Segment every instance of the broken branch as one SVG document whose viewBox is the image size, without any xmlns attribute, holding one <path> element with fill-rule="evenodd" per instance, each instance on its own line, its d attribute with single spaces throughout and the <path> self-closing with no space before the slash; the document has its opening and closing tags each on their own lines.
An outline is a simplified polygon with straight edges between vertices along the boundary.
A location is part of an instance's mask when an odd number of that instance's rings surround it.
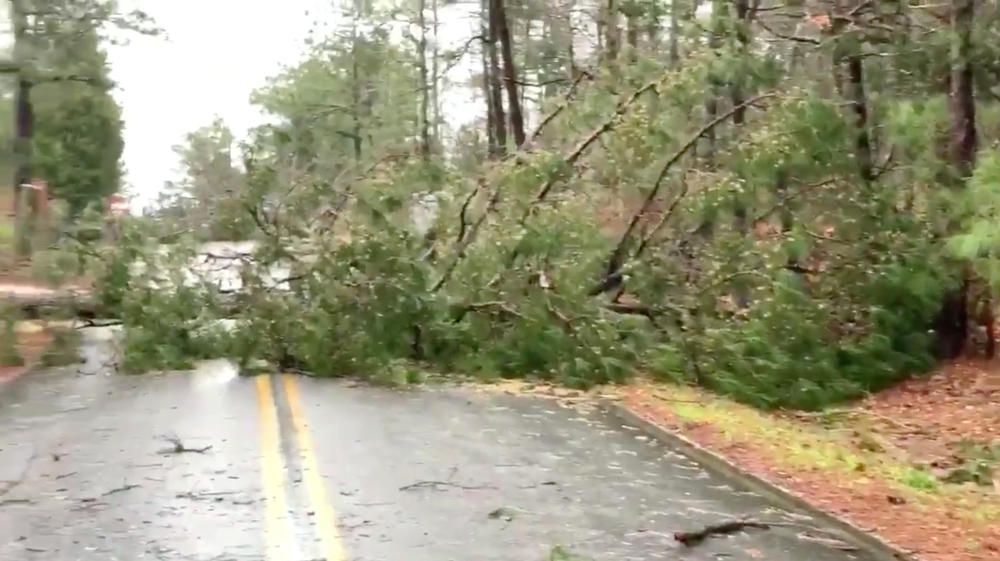
<svg viewBox="0 0 1000 561">
<path fill-rule="evenodd" d="M 592 144 L 604 134 L 614 129 L 620 119 L 637 100 L 645 93 L 656 88 L 659 80 L 648 83 L 634 92 L 618 105 L 613 115 L 577 144 L 571 152 L 563 159 L 568 166 L 573 166 Z M 543 201 L 560 178 L 558 175 L 554 174 L 540 186 L 531 206 L 525 210 L 520 222 L 523 225 L 532 211 L 533 206 Z"/>
<path fill-rule="evenodd" d="M 689 547 L 700 543 L 710 536 L 732 534 L 748 528 L 765 529 L 769 529 L 770 525 L 761 522 L 741 520 L 736 520 L 708 526 L 700 530 L 689 532 L 674 532 L 674 539 Z"/>
<path fill-rule="evenodd" d="M 431 488 L 437 490 L 441 488 L 456 488 L 466 490 L 496 489 L 494 486 L 486 485 L 465 485 L 443 481 L 425 480 L 427 481 L 419 481 L 403 486 L 398 489 L 401 491 L 406 491 L 424 488 Z"/>
<path fill-rule="evenodd" d="M 659 172 L 652 188 L 637 212 L 633 215 L 627 227 L 611 255 L 606 276 L 602 283 L 609 277 L 619 271 L 625 263 L 624 254 L 628 242 L 639 223 L 653 205 L 666 178 L 673 166 L 690 150 L 694 147 L 701 138 L 720 124 L 730 119 L 734 113 L 767 98 L 775 97 L 776 93 L 766 93 L 754 97 L 742 103 L 731 108 L 707 123 L 697 131 L 668 158 Z M 665 223 L 672 215 L 688 192 L 686 181 L 681 191 L 669 207 L 658 225 Z M 641 250 L 645 245 L 639 245 Z"/>
</svg>

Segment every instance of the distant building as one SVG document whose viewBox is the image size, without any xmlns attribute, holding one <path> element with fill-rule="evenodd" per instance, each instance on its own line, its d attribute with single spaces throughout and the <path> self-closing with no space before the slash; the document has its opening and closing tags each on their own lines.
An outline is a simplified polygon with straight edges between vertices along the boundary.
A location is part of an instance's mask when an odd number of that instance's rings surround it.
<svg viewBox="0 0 1000 561">
<path fill-rule="evenodd" d="M 116 193 L 109 196 L 106 205 L 106 211 L 109 217 L 115 218 L 119 218 L 130 214 L 130 209 L 128 200 L 124 195 Z"/>
</svg>

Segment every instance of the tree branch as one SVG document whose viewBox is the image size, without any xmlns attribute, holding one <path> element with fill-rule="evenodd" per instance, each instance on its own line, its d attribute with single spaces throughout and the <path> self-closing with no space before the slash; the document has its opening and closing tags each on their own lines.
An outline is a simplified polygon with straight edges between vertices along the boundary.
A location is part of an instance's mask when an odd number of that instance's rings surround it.
<svg viewBox="0 0 1000 561">
<path fill-rule="evenodd" d="M 579 85 L 584 79 L 593 80 L 593 75 L 589 72 L 585 71 L 581 71 L 569 88 L 560 104 L 542 120 L 533 132 L 529 136 L 526 145 L 530 146 L 541 133 L 547 125 L 557 117 L 569 104 L 574 98 Z"/>
<path fill-rule="evenodd" d="M 696 145 L 699 139 L 712 130 L 721 123 L 727 121 L 736 112 L 767 98 L 776 97 L 775 93 L 766 93 L 754 97 L 732 108 L 706 124 L 689 138 L 663 165 L 651 189 L 640 208 L 632 217 L 626 229 L 609 259 L 609 265 L 606 276 L 601 282 L 605 282 L 608 277 L 619 271 L 624 264 L 624 254 L 626 246 L 639 222 L 648 211 L 657 197 L 664 181 L 672 167 L 692 148 Z M 688 192 L 686 181 L 681 191 L 667 210 L 660 223 L 665 223 L 679 206 L 680 202 Z"/>
<path fill-rule="evenodd" d="M 562 159 L 572 167 L 577 161 L 596 140 L 604 134 L 614 129 L 620 119 L 637 100 L 645 93 L 656 88 L 659 80 L 649 83 L 635 91 L 631 95 L 618 105 L 613 115 L 601 125 L 593 130 L 589 135 L 579 142 L 569 154 Z M 522 216 L 520 223 L 523 225 L 532 211 L 534 206 L 543 201 L 560 178 L 558 175 L 554 174 L 541 185 L 532 203 Z"/>
</svg>

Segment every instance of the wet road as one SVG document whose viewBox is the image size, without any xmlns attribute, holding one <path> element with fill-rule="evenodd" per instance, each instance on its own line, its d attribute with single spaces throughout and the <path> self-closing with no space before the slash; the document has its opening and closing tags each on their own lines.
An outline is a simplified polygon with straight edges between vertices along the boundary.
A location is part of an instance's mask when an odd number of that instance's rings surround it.
<svg viewBox="0 0 1000 561">
<path fill-rule="evenodd" d="M 582 411 L 547 400 L 457 389 L 391 390 L 292 376 L 239 377 L 226 363 L 210 363 L 191 373 L 131 377 L 114 375 L 94 364 L 29 375 L 0 388 L 0 559 L 62 561 L 207 560 L 354 561 L 543 561 L 555 545 L 599 561 L 678 559 L 742 559 L 836 561 L 861 558 L 797 536 L 811 521 L 770 507 L 762 498 L 731 488 L 690 461 L 597 410 Z M 687 550 L 673 542 L 673 533 L 745 515 L 797 524 L 713 539 Z"/>
</svg>

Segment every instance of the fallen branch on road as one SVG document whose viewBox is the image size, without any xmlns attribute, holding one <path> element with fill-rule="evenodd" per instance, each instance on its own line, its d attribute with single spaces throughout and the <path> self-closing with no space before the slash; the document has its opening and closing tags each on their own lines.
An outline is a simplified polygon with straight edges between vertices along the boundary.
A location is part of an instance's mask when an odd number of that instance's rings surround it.
<svg viewBox="0 0 1000 561">
<path fill-rule="evenodd" d="M 726 535 L 735 533 L 743 530 L 747 528 L 769 529 L 771 525 L 764 523 L 755 521 L 743 520 L 736 520 L 708 526 L 701 530 L 689 532 L 674 532 L 674 539 L 686 546 L 693 546 L 698 544 L 708 537 L 715 535 Z"/>
<path fill-rule="evenodd" d="M 212 448 L 212 445 L 199 448 L 190 448 L 185 446 L 179 438 L 175 437 L 164 437 L 164 439 L 174 445 L 170 448 L 163 449 L 158 453 L 163 454 L 172 454 L 195 453 L 201 454 L 206 452 Z"/>
<path fill-rule="evenodd" d="M 101 496 L 108 496 L 119 493 L 124 492 L 140 487 L 140 485 L 136 484 L 126 484 L 122 486 L 108 491 L 102 494 Z"/>
<path fill-rule="evenodd" d="M 439 489 L 443 487 L 449 487 L 467 490 L 495 489 L 495 486 L 485 485 L 476 485 L 472 486 L 443 481 L 420 481 L 399 487 L 399 491 L 407 491 L 422 488 L 428 488 Z"/>
</svg>

